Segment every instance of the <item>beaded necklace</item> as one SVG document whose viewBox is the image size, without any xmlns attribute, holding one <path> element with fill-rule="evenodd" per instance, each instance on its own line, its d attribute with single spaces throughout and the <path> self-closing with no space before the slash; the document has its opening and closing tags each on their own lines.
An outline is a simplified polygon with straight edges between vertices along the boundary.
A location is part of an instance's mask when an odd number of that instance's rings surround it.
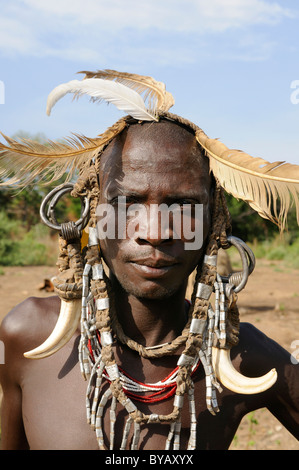
<svg viewBox="0 0 299 470">
<path fill-rule="evenodd" d="M 116 413 L 117 399 L 113 397 L 110 389 L 106 390 L 100 398 L 100 389 L 103 379 L 111 384 L 111 371 L 107 371 L 103 362 L 101 355 L 94 361 L 94 352 L 91 348 L 91 341 L 88 347 L 94 362 L 91 372 L 86 396 L 87 420 L 95 431 L 100 449 L 104 450 L 103 425 L 103 421 L 104 409 L 109 399 L 112 397 L 110 412 L 110 451 L 114 448 Z M 175 367 L 165 378 L 155 383 L 144 383 L 135 379 L 118 366 L 119 375 L 122 386 L 128 399 L 149 404 L 160 402 L 175 396 L 174 401 L 175 405 L 182 409 L 183 403 L 183 397 L 175 394 L 177 387 L 177 379 L 179 366 Z M 197 421 L 193 387 L 188 392 L 190 419 L 190 434 L 188 450 L 195 450 Z M 170 449 L 172 442 L 174 450 L 179 450 L 180 446 L 180 434 L 181 424 L 180 420 L 170 424 L 170 430 L 166 441 L 165 450 Z M 126 450 L 129 433 L 133 420 L 129 417 L 125 426 L 120 450 Z M 134 422 L 134 432 L 131 449 L 136 450 L 139 442 L 140 432 L 140 425 Z M 193 363 L 191 377 L 194 376 L 200 364 L 199 355 Z M 155 422 L 159 422 L 159 415 L 152 413 L 149 418 L 148 423 Z M 95 383 L 94 395 L 92 401 L 90 398 L 94 381 Z M 130 410 L 129 404 L 127 404 L 127 411 Z"/>
<path fill-rule="evenodd" d="M 173 396 L 175 393 L 177 385 L 176 383 L 179 367 L 177 366 L 164 378 L 155 383 L 145 383 L 138 380 L 129 375 L 124 369 L 118 366 L 122 386 L 125 392 L 128 397 L 137 401 L 145 403 L 156 403 L 167 399 Z M 198 369 L 200 362 L 198 357 L 192 367 L 191 377 L 193 377 Z M 111 381 L 105 369 L 103 370 L 103 378 L 107 380 L 110 384 Z M 164 346 L 164 344 L 146 348 L 147 349 L 155 349 Z M 150 393 L 150 395 L 141 395 L 139 394 Z M 89 344 L 90 353 L 92 354 L 92 351 Z"/>
<path fill-rule="evenodd" d="M 82 316 L 81 321 L 81 339 L 79 349 L 79 359 L 82 375 L 89 379 L 86 396 L 87 420 L 95 431 L 100 449 L 105 450 L 103 431 L 103 420 L 104 410 L 108 401 L 112 398 L 110 409 L 110 450 L 114 449 L 114 430 L 116 418 L 116 406 L 118 401 L 122 404 L 129 414 L 125 425 L 121 447 L 121 451 L 127 448 L 129 434 L 132 424 L 134 429 L 131 445 L 131 450 L 137 450 L 140 436 L 140 427 L 141 423 L 169 422 L 170 428 L 166 442 L 165 449 L 179 450 L 180 446 L 181 412 L 185 396 L 176 393 L 179 368 L 183 366 L 189 367 L 191 371 L 188 386 L 186 390 L 189 402 L 190 424 L 190 435 L 188 445 L 188 450 L 194 450 L 196 446 L 196 435 L 197 423 L 194 393 L 194 385 L 192 377 L 201 362 L 206 375 L 206 401 L 209 411 L 213 414 L 219 410 L 216 395 L 216 389 L 221 390 L 211 365 L 211 354 L 212 344 L 214 333 L 221 341 L 225 340 L 225 329 L 223 320 L 225 316 L 225 298 L 220 278 L 213 284 L 216 295 L 215 313 L 210 304 L 208 311 L 208 317 L 206 321 L 194 318 L 189 318 L 185 330 L 194 334 L 199 333 L 203 336 L 202 346 L 196 356 L 192 357 L 181 354 L 177 366 L 166 378 L 153 384 L 142 383 L 131 377 L 116 364 L 106 365 L 102 352 L 102 348 L 113 343 L 112 332 L 104 329 L 99 332 L 96 323 L 96 312 L 109 307 L 109 301 L 107 297 L 95 300 L 89 288 L 89 276 L 92 271 L 92 279 L 96 280 L 103 277 L 103 266 L 98 264 L 93 266 L 86 264 L 83 276 Z M 183 334 L 175 340 L 159 347 L 145 348 L 123 337 L 123 332 L 115 317 L 111 313 L 111 321 L 118 341 L 125 342 L 132 350 L 140 350 L 143 357 L 152 357 L 153 352 L 158 353 L 158 357 L 165 355 L 165 347 L 172 352 L 187 341 L 187 336 Z M 153 403 L 164 400 L 174 395 L 173 406 L 175 411 L 171 418 L 152 413 L 144 417 L 132 400 L 147 403 Z M 127 398 L 118 399 L 114 394 L 114 383 L 118 379 Z M 196 294 L 200 296 L 207 296 L 213 289 L 199 282 Z M 109 381 L 110 386 L 105 392 L 101 392 L 101 387 L 103 380 Z M 217 262 L 206 255 L 205 262 Z"/>
</svg>

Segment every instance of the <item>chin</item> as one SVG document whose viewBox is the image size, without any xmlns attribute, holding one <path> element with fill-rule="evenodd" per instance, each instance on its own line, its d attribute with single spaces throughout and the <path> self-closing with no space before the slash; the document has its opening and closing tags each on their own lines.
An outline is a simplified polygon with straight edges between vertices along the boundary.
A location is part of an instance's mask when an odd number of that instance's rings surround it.
<svg viewBox="0 0 299 470">
<path fill-rule="evenodd" d="M 169 298 L 177 292 L 183 287 L 181 286 L 164 286 L 155 282 L 151 282 L 146 285 L 138 285 L 125 282 L 121 282 L 122 287 L 128 295 L 132 295 L 137 298 L 141 300 L 163 300 Z"/>
</svg>

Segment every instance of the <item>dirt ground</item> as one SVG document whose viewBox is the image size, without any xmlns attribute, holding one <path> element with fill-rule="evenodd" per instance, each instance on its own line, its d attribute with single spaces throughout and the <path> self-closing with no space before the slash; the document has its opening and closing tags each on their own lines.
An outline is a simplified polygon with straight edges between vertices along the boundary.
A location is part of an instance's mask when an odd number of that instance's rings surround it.
<svg viewBox="0 0 299 470">
<path fill-rule="evenodd" d="M 295 354 L 295 341 L 299 341 L 299 272 L 285 267 L 281 262 L 270 262 L 258 259 L 256 269 L 249 279 L 246 289 L 239 294 L 239 308 L 242 321 L 251 322 L 262 331 L 285 347 L 288 351 Z M 299 442 L 264 408 L 246 416 L 243 420 L 231 445 L 230 450 L 299 450 Z M 51 294 L 38 289 L 45 279 L 49 279 L 56 274 L 56 267 L 17 267 L 3 268 L 4 274 L 0 275 L 0 296 L 1 302 L 0 321 L 17 304 L 29 296 L 47 296 Z"/>
</svg>

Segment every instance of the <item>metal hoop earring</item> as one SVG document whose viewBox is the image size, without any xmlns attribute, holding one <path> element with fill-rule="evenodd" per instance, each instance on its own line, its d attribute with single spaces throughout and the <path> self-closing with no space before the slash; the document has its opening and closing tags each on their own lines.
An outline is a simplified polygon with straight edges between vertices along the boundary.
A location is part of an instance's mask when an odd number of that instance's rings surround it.
<svg viewBox="0 0 299 470">
<path fill-rule="evenodd" d="M 74 238 L 80 238 L 82 230 L 84 229 L 88 222 L 89 216 L 89 201 L 87 197 L 81 198 L 81 217 L 75 222 L 68 222 L 60 224 L 57 222 L 54 209 L 59 200 L 64 194 L 69 193 L 73 190 L 74 185 L 71 183 L 66 183 L 53 189 L 43 200 L 40 207 L 40 215 L 42 220 L 46 225 L 55 230 L 59 231 L 64 239 L 68 240 Z M 49 203 L 48 209 L 46 212 L 46 208 Z"/>
<path fill-rule="evenodd" d="M 233 273 L 226 277 L 222 277 L 222 280 L 225 284 L 225 291 L 228 298 L 232 292 L 236 293 L 240 292 L 245 286 L 248 280 L 249 275 L 253 272 L 255 265 L 255 257 L 252 251 L 245 242 L 234 236 L 230 236 L 226 238 L 230 246 L 235 246 L 237 249 L 240 255 L 242 263 L 242 271 Z"/>
</svg>

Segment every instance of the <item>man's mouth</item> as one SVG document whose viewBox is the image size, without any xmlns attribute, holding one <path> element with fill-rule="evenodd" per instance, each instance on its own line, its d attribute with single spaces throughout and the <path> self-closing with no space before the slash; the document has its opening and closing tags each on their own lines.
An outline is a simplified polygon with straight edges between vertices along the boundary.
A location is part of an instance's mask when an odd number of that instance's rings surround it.
<svg viewBox="0 0 299 470">
<path fill-rule="evenodd" d="M 147 277 L 151 277 L 155 278 L 164 276 L 175 267 L 179 263 L 175 260 L 163 258 L 147 258 L 145 259 L 140 259 L 129 261 L 134 267 L 136 269 Z"/>
<path fill-rule="evenodd" d="M 150 258 L 138 259 L 131 261 L 136 264 L 154 268 L 162 268 L 172 266 L 176 264 L 178 264 L 176 260 L 172 259 L 163 258 L 159 257 L 161 258 Z"/>
</svg>

